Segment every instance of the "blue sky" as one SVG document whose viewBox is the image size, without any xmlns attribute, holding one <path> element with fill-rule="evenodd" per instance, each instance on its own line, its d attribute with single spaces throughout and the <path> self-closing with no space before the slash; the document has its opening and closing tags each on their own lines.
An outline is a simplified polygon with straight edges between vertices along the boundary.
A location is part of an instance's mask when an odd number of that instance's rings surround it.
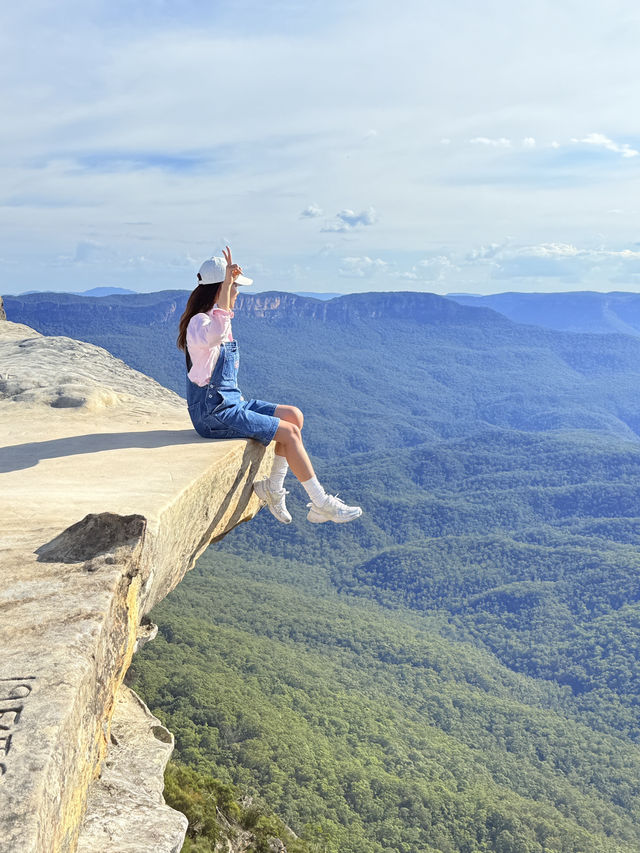
<svg viewBox="0 0 640 853">
<path fill-rule="evenodd" d="M 504 2 L 347 0 L 252 2 L 122 2 L 35 0 L 4 12 L 0 34 L 2 133 L 0 137 L 0 292 L 15 293 L 33 289 L 78 290 L 110 285 L 145 291 L 192 287 L 198 264 L 228 242 L 258 290 L 322 291 L 415 290 L 486 293 L 508 290 L 640 290 L 640 129 L 635 105 L 640 102 L 640 7 L 631 2 Z"/>
</svg>

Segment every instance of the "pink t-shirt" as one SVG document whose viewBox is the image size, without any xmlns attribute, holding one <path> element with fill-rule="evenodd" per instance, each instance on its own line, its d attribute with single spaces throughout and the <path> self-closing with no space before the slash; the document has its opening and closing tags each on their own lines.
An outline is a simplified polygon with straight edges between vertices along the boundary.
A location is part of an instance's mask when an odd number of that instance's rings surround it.
<svg viewBox="0 0 640 853">
<path fill-rule="evenodd" d="M 206 386 L 209 382 L 219 356 L 221 342 L 232 341 L 231 319 L 234 315 L 233 311 L 219 308 L 216 303 L 208 312 L 195 314 L 190 320 L 187 329 L 187 345 L 192 362 L 192 367 L 188 374 L 190 380 L 201 387 Z"/>
</svg>

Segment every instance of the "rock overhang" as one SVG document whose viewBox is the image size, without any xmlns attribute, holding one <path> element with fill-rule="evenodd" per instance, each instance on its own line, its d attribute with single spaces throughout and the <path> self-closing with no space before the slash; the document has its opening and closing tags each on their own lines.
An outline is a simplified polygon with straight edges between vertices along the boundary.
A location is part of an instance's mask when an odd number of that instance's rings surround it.
<svg viewBox="0 0 640 853">
<path fill-rule="evenodd" d="M 21 325 L 2 321 L 0 328 L 0 498 L 2 552 L 0 700 L 0 799 L 3 803 L 1 851 L 75 850 L 90 782 L 98 774 L 107 749 L 110 720 L 123 678 L 138 640 L 144 615 L 176 585 L 205 547 L 259 510 L 250 484 L 268 464 L 270 451 L 253 441 L 210 442 L 194 433 L 182 399 L 96 346 L 60 337 L 45 337 Z"/>
</svg>

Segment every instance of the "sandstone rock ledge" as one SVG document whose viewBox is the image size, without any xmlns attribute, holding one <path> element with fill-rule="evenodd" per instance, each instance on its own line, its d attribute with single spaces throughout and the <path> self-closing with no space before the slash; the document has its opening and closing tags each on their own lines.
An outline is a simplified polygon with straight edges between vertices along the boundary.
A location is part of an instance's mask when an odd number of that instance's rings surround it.
<svg viewBox="0 0 640 853">
<path fill-rule="evenodd" d="M 184 400 L 97 347 L 60 337 L 43 337 L 27 327 L 2 320 L 0 327 L 0 555 L 2 570 L 0 590 L 0 849 L 4 853 L 47 853 L 51 851 L 178 851 L 185 831 L 184 817 L 163 806 L 161 773 L 171 748 L 171 737 L 122 683 L 138 639 L 146 639 L 151 629 L 142 623 L 144 615 L 178 583 L 204 548 L 259 510 L 250 485 L 270 463 L 270 451 L 253 441 L 211 442 L 199 438 L 189 423 Z M 164 809 L 163 830 L 144 836 L 141 826 L 156 826 Z M 146 766 L 155 766 L 158 778 L 142 783 Z M 137 717 L 139 734 L 127 733 L 126 719 Z"/>
</svg>

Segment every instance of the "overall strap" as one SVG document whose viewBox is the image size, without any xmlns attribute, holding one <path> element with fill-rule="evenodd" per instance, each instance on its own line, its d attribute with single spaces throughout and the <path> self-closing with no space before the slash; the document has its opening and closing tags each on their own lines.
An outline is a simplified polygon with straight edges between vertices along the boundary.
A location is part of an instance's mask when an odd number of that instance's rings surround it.
<svg viewBox="0 0 640 853">
<path fill-rule="evenodd" d="M 191 369 L 193 365 L 189 352 L 187 347 L 185 345 L 185 356 L 187 372 L 189 372 Z"/>
</svg>

